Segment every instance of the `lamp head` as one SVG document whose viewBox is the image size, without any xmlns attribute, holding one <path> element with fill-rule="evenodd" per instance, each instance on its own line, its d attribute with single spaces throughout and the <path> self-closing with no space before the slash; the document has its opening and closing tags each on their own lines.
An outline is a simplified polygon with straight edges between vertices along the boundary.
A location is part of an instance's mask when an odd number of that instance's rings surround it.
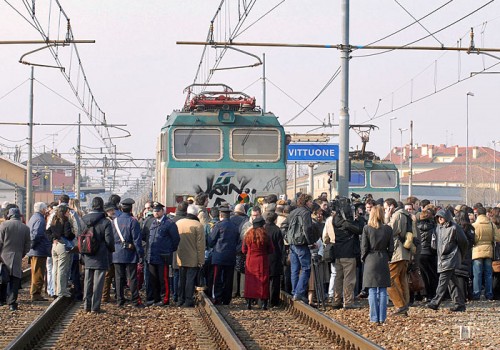
<svg viewBox="0 0 500 350">
<path fill-rule="evenodd" d="M 469 92 L 468 91 L 467 96 L 474 96 L 474 93 L 473 92 Z"/>
</svg>

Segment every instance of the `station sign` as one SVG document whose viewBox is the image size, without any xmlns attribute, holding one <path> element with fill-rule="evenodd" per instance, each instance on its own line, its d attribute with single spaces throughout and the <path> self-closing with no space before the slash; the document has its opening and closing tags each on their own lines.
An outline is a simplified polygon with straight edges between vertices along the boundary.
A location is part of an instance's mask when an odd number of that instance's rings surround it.
<svg viewBox="0 0 500 350">
<path fill-rule="evenodd" d="M 296 162 L 328 162 L 337 161 L 339 158 L 339 144 L 288 144 L 287 147 L 287 161 Z"/>
</svg>

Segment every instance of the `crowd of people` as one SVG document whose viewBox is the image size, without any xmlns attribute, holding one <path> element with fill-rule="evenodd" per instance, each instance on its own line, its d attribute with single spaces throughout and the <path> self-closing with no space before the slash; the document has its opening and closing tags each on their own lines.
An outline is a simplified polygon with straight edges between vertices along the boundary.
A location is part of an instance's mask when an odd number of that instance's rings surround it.
<svg viewBox="0 0 500 350">
<path fill-rule="evenodd" d="M 1 262 L 0 303 L 15 311 L 22 274 L 21 260 L 27 254 L 31 268 L 30 298 L 32 302 L 45 301 L 49 298 L 70 297 L 83 302 L 83 309 L 88 312 L 103 313 L 102 303 L 115 302 L 120 308 L 129 305 L 139 308 L 170 305 L 194 307 L 196 287 L 202 287 L 215 304 L 229 305 L 234 297 L 244 296 L 247 309 L 277 307 L 280 303 L 280 289 L 290 293 L 295 301 L 314 305 L 324 303 L 335 309 L 351 309 L 360 307 L 359 298 L 368 298 L 370 322 L 383 324 L 387 318 L 389 299 L 395 309 L 390 316 L 408 316 L 409 307 L 418 303 L 436 311 L 446 297 L 452 298 L 452 311 L 466 311 L 466 303 L 481 299 L 490 300 L 500 297 L 499 274 L 493 271 L 494 261 L 500 260 L 500 207 L 488 208 L 478 203 L 473 206 L 439 207 L 410 196 L 404 203 L 391 198 L 374 200 L 369 194 L 362 199 L 339 197 L 329 201 L 325 193 L 316 199 L 307 194 L 298 194 L 293 202 L 270 195 L 254 205 L 239 203 L 233 206 L 226 203 L 207 209 L 209 195 L 201 192 L 195 197 L 179 202 L 174 213 L 168 213 L 160 202 L 147 201 L 143 208 L 134 208 L 134 200 L 113 194 L 105 204 L 101 197 L 94 197 L 86 214 L 81 210 L 79 201 L 62 194 L 58 202 L 34 204 L 34 213 L 25 225 L 19 208 L 14 204 L 4 205 L 0 227 L 0 252 Z M 78 244 L 83 236 L 92 238 L 93 252 L 81 253 Z M 423 285 L 416 289 L 409 281 L 409 272 L 415 272 L 422 277 Z"/>
</svg>

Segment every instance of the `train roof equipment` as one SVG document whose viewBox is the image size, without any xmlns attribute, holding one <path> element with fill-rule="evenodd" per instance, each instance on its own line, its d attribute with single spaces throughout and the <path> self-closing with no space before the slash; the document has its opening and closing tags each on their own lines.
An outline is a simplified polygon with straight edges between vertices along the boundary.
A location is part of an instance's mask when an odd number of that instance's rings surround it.
<svg viewBox="0 0 500 350">
<path fill-rule="evenodd" d="M 188 93 L 183 110 L 184 112 L 193 111 L 208 111 L 221 110 L 244 111 L 255 111 L 256 107 L 256 99 L 242 92 L 235 92 L 230 86 L 223 84 L 191 84 L 183 90 Z M 198 87 L 205 88 L 199 93 L 195 94 L 193 90 Z M 217 87 L 219 88 L 212 91 L 205 89 L 208 87 Z"/>
</svg>

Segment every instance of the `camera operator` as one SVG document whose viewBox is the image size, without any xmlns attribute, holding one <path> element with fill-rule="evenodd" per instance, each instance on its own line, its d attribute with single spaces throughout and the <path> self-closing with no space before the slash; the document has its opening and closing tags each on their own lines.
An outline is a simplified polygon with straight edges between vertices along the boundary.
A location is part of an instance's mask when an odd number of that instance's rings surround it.
<svg viewBox="0 0 500 350">
<path fill-rule="evenodd" d="M 336 275 L 334 285 L 334 293 L 333 308 L 338 309 L 342 308 L 349 309 L 357 308 L 354 304 L 354 290 L 356 283 L 356 263 L 357 259 L 360 255 L 360 243 L 359 236 L 361 235 L 364 224 L 364 218 L 352 205 L 348 198 L 342 197 L 332 202 L 332 206 L 334 211 L 333 223 L 335 234 L 334 250 Z"/>
</svg>

